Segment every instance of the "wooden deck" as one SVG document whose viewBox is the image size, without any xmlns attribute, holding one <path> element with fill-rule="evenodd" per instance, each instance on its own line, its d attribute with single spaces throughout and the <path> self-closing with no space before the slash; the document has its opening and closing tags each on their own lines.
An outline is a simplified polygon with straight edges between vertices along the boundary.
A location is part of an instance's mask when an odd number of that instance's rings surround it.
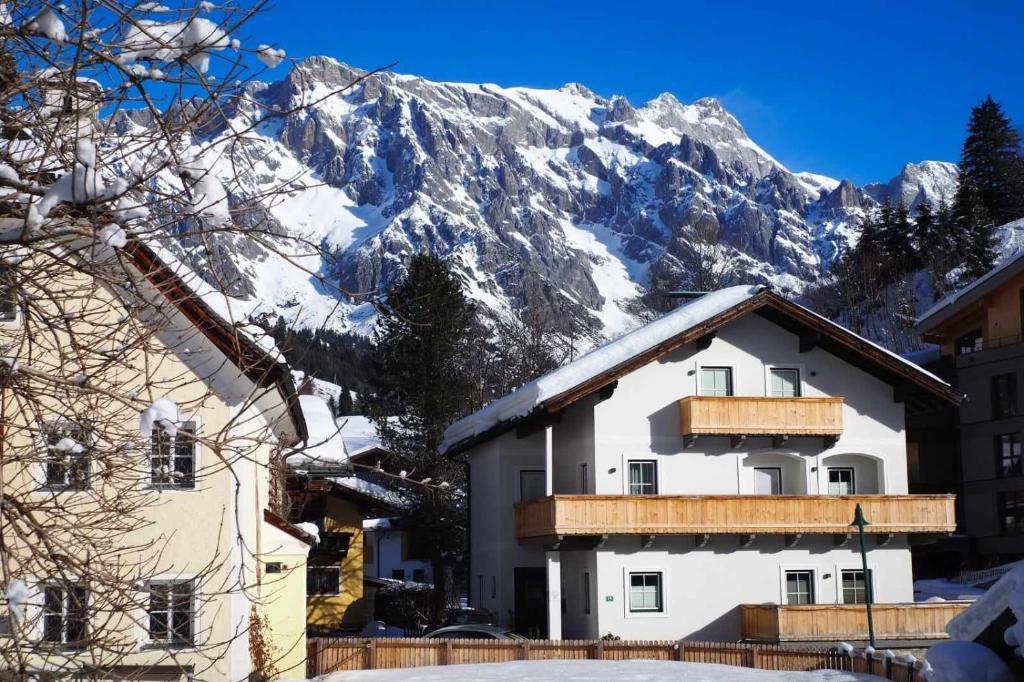
<svg viewBox="0 0 1024 682">
<path fill-rule="evenodd" d="M 834 604 L 783 606 L 768 604 L 754 605 L 741 605 L 742 635 L 745 640 L 775 643 L 786 642 L 809 642 L 864 641 L 868 638 L 866 607 L 862 605 Z M 876 640 L 935 640 L 948 638 L 945 628 L 949 621 L 968 607 L 970 602 L 874 604 L 872 609 Z"/>
<path fill-rule="evenodd" d="M 869 523 L 865 532 L 875 534 L 916 533 L 952 533 L 956 527 L 953 495 L 867 495 L 845 496 L 806 495 L 720 495 L 698 496 L 654 495 L 554 495 L 519 504 L 515 508 L 516 537 L 520 540 L 578 535 L 723 534 L 849 534 L 856 504 L 860 504 Z"/>
<path fill-rule="evenodd" d="M 799 397 L 785 398 L 734 396 L 724 397 L 700 396 L 690 396 L 679 400 L 681 419 L 681 434 L 685 436 L 716 435 L 753 436 L 840 436 L 843 431 L 842 410 L 844 399 L 840 397 L 816 398 Z"/>
</svg>

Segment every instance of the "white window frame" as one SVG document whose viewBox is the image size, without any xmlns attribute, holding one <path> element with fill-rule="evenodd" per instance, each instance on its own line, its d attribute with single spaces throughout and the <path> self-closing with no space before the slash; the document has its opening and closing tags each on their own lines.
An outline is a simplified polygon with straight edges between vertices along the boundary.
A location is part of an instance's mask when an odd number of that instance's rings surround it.
<svg viewBox="0 0 1024 682">
<path fill-rule="evenodd" d="M 634 495 L 630 490 L 630 465 L 633 463 L 642 463 L 653 462 L 654 466 L 654 482 L 655 490 L 653 493 L 645 494 L 636 493 L 635 495 L 661 495 L 660 466 L 660 462 L 658 457 L 654 456 L 643 456 L 631 457 L 623 456 L 623 494 L 628 495 Z"/>
<path fill-rule="evenodd" d="M 771 378 L 773 370 L 792 370 L 798 372 L 798 395 L 793 397 L 803 397 L 807 396 L 805 379 L 806 373 L 805 366 L 800 363 L 766 363 L 764 367 L 764 395 L 767 397 L 772 397 Z"/>
<path fill-rule="evenodd" d="M 696 379 L 696 386 L 695 395 L 700 396 L 709 396 L 710 394 L 704 392 L 702 378 L 704 369 L 721 369 L 728 370 L 729 374 L 729 388 L 730 392 L 728 397 L 737 395 L 737 374 L 735 366 L 727 363 L 719 363 L 709 362 L 697 364 Z M 715 397 L 723 397 L 721 396 L 712 396 Z"/>
<path fill-rule="evenodd" d="M 50 586 L 65 587 L 61 581 L 50 579 L 41 579 L 34 576 L 30 576 L 24 579 L 29 591 L 25 607 L 25 622 L 33 625 L 27 633 L 31 640 L 41 645 L 48 645 L 56 649 L 71 651 L 82 651 L 84 647 L 70 647 L 66 643 L 48 642 L 43 639 L 44 633 L 43 615 L 44 611 L 44 588 Z M 89 630 L 93 625 L 92 619 L 88 617 L 94 602 L 95 596 L 83 579 L 80 584 L 86 584 L 87 605 L 87 640 L 89 636 Z"/>
<path fill-rule="evenodd" d="M 812 591 L 810 605 L 823 603 L 821 599 L 821 579 L 820 572 L 817 568 L 804 565 L 782 565 L 779 569 L 779 587 L 780 591 L 779 604 L 783 606 L 789 605 L 788 599 L 787 580 L 787 574 L 793 572 L 808 572 L 812 575 L 810 584 Z"/>
<path fill-rule="evenodd" d="M 842 575 L 843 571 L 863 571 L 863 566 L 859 564 L 857 565 L 847 565 L 839 564 L 835 566 L 836 585 L 835 604 L 844 604 L 843 597 L 843 580 Z M 877 571 L 873 568 L 869 566 L 869 577 L 871 585 L 872 596 L 877 598 Z"/>
<path fill-rule="evenodd" d="M 185 651 L 195 650 L 205 644 L 201 614 L 202 592 L 198 577 L 194 574 L 161 574 L 146 579 L 143 584 L 138 594 L 138 603 L 140 607 L 136 622 L 136 638 L 140 650 L 162 650 Z M 150 619 L 150 601 L 151 593 L 149 586 L 155 584 L 166 584 L 180 582 L 191 582 L 193 586 L 192 597 L 192 643 L 177 644 L 161 640 L 152 640 L 149 633 Z"/>
<path fill-rule="evenodd" d="M 187 494 L 199 491 L 203 488 L 202 481 L 200 474 L 204 457 L 204 449 L 200 440 L 203 435 L 203 423 L 199 415 L 188 418 L 181 419 L 179 414 L 179 420 L 175 423 L 180 425 L 190 423 L 194 424 L 194 430 L 195 440 L 193 444 L 193 484 L 190 488 L 153 484 L 151 472 L 152 464 L 152 440 L 147 440 L 144 444 L 145 451 L 144 460 L 141 465 L 142 473 L 140 481 L 141 488 L 147 490 L 164 494 Z M 154 425 L 154 430 L 159 429 L 160 425 Z"/>
<path fill-rule="evenodd" d="M 52 484 L 48 482 L 48 467 L 49 449 L 46 429 L 52 425 L 68 425 L 74 427 L 82 428 L 82 424 L 69 419 L 57 418 L 37 422 L 37 432 L 35 436 L 35 450 L 44 454 L 38 462 L 34 463 L 33 467 L 38 491 L 50 494 L 73 494 L 89 491 L 92 487 L 93 467 L 94 463 L 92 455 L 87 452 L 85 456 L 87 467 L 86 481 L 84 487 L 70 487 L 66 485 Z M 94 447 L 96 438 L 94 428 L 88 428 L 91 443 L 81 443 L 88 449 Z"/>
<path fill-rule="evenodd" d="M 623 567 L 623 609 L 625 618 L 641 619 L 650 618 L 667 618 L 670 614 L 669 602 L 670 586 L 669 570 L 663 566 L 646 566 Z M 642 573 L 659 573 L 661 577 L 661 611 L 632 611 L 630 607 L 631 581 L 631 575 Z"/>
<path fill-rule="evenodd" d="M 69 612 L 69 587 L 73 586 L 59 581 L 41 581 L 38 585 L 39 598 L 38 627 L 40 644 L 51 645 L 56 648 L 71 650 L 79 650 L 87 647 L 90 625 L 89 612 L 92 600 L 92 595 L 85 581 L 73 584 L 85 588 L 85 638 L 77 647 L 67 640 L 67 627 Z M 62 590 L 61 609 L 61 637 L 60 641 L 45 640 L 45 592 L 46 588 L 56 588 Z"/>
<path fill-rule="evenodd" d="M 826 466 L 825 477 L 826 495 L 837 495 L 831 492 L 831 482 L 829 479 L 832 471 L 849 471 L 851 476 L 851 485 L 852 491 L 845 494 L 850 495 L 857 495 L 857 483 L 856 468 L 853 466 Z"/>
</svg>

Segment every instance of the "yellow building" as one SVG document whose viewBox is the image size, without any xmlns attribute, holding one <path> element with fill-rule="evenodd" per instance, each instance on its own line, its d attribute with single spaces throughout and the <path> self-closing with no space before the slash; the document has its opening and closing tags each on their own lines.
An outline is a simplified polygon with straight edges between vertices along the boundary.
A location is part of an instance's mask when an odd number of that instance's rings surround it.
<svg viewBox="0 0 1024 682">
<path fill-rule="evenodd" d="M 302 676 L 305 653 L 304 618 L 306 555 L 313 539 L 269 511 L 277 494 L 271 476 L 284 451 L 306 440 L 306 426 L 288 368 L 274 347 L 251 326 L 239 325 L 233 300 L 207 286 L 169 256 L 131 239 L 125 249 L 92 256 L 118 263 L 110 279 L 56 265 L 44 282 L 25 282 L 25 290 L 9 291 L 0 318 L 0 344 L 4 348 L 2 486 L 8 502 L 22 506 L 3 515 L 4 553 L 0 576 L 9 593 L 24 594 L 0 607 L 7 628 L 0 641 L 7 669 L 85 674 L 95 679 L 157 679 L 244 680 L 258 663 L 282 676 Z"/>
</svg>

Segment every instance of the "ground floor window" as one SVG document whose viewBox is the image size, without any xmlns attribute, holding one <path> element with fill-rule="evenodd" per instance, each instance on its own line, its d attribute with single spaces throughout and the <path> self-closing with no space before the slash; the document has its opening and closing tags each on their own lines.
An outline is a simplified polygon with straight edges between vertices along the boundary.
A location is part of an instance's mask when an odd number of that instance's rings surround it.
<svg viewBox="0 0 1024 682">
<path fill-rule="evenodd" d="M 862 604 L 867 603 L 867 587 L 868 583 L 865 579 L 863 569 L 841 570 L 842 592 L 842 603 L 847 604 Z M 870 569 L 867 575 L 871 576 Z"/>
<path fill-rule="evenodd" d="M 642 573 L 629 573 L 630 590 L 629 597 L 629 608 L 631 612 L 663 612 L 662 577 L 662 572 L 644 572 Z"/>
<path fill-rule="evenodd" d="M 88 594 L 84 585 L 44 585 L 43 590 L 42 624 L 43 628 L 42 639 L 47 642 L 74 646 L 83 644 L 86 639 L 87 629 L 87 610 Z"/>
<path fill-rule="evenodd" d="M 340 594 L 340 566 L 336 565 L 309 565 L 307 568 L 307 595 L 335 595 Z"/>
<path fill-rule="evenodd" d="M 1006 491 L 999 494 L 1000 518 L 1001 529 L 1004 534 L 1019 534 L 1024 533 L 1024 491 Z"/>
<path fill-rule="evenodd" d="M 180 645 L 190 645 L 194 643 L 194 581 L 167 581 L 153 582 L 149 584 L 150 597 L 148 610 L 149 622 L 149 637 L 151 641 L 165 644 Z"/>
<path fill-rule="evenodd" d="M 813 571 L 798 570 L 799 571 L 786 571 L 785 577 L 786 581 L 786 601 L 787 605 L 813 604 L 815 602 L 814 597 L 814 575 Z"/>
</svg>

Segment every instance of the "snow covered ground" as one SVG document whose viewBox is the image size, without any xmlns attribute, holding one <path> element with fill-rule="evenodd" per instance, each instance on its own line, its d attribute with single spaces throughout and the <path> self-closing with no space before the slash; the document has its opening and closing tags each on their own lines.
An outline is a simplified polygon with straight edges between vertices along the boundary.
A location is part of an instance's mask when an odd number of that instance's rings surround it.
<svg viewBox="0 0 1024 682">
<path fill-rule="evenodd" d="M 973 601 L 985 594 L 986 589 L 942 579 L 923 579 L 914 581 L 914 598 L 915 602 L 934 601 L 951 601 L 966 600 Z"/>
<path fill-rule="evenodd" d="M 619 661 L 572 660 L 549 660 L 465 665 L 437 666 L 403 669 L 362 671 L 336 673 L 319 678 L 323 682 L 492 682 L 515 680 L 522 682 L 798 682 L 847 682 L 880 680 L 884 678 L 870 675 L 828 670 L 808 672 L 769 671 L 713 664 L 642 660 Z"/>
</svg>

